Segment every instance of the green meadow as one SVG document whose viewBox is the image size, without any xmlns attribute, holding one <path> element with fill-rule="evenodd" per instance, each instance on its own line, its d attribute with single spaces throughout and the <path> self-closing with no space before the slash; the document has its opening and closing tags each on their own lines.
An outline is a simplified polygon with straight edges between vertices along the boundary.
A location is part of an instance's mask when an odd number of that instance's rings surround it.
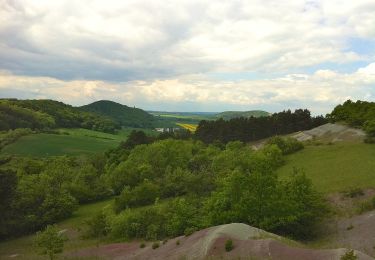
<svg viewBox="0 0 375 260">
<path fill-rule="evenodd" d="M 277 170 L 282 178 L 286 178 L 293 173 L 293 168 L 301 169 L 305 172 L 306 176 L 310 178 L 317 189 L 325 193 L 338 192 L 347 190 L 351 188 L 375 188 L 375 145 L 360 143 L 348 143 L 343 142 L 330 145 L 308 145 L 301 151 L 291 155 L 287 156 L 285 165 Z"/>
<path fill-rule="evenodd" d="M 84 129 L 59 129 L 60 134 L 54 134 L 40 133 L 27 135 L 22 137 L 15 142 L 4 147 L 1 152 L 3 154 L 7 154 L 23 156 L 41 157 L 48 156 L 71 155 L 91 154 L 105 151 L 118 145 L 122 141 L 126 139 L 129 134 L 134 128 L 121 129 L 117 134 L 111 134 Z M 147 134 L 154 134 L 157 132 L 150 130 L 145 130 Z"/>
</svg>

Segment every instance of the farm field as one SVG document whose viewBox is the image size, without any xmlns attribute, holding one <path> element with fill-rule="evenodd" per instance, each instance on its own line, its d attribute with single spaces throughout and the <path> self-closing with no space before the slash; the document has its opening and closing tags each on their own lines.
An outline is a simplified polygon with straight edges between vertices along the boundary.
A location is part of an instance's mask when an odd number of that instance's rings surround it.
<svg viewBox="0 0 375 260">
<path fill-rule="evenodd" d="M 286 178 L 293 173 L 293 168 L 302 169 L 305 173 L 307 177 L 311 179 L 315 187 L 322 192 L 327 193 L 344 191 L 353 188 L 375 188 L 375 145 L 360 143 L 348 143 L 342 142 L 329 145 L 308 145 L 301 151 L 286 157 L 286 164 L 277 171 L 281 178 Z"/>
<path fill-rule="evenodd" d="M 1 154 L 10 154 L 14 155 L 39 157 L 48 156 L 71 155 L 90 154 L 99 152 L 103 152 L 118 145 L 121 141 L 125 140 L 132 130 L 137 128 L 126 128 L 121 130 L 116 134 L 111 134 L 84 129 L 58 129 L 63 134 L 51 134 L 41 133 L 28 135 L 22 137 L 14 143 L 8 145 L 2 149 Z M 157 134 L 157 132 L 149 129 L 140 129 L 148 134 L 153 135 Z"/>
<path fill-rule="evenodd" d="M 195 124 L 177 123 L 175 123 L 179 126 L 190 131 L 191 132 L 195 132 L 197 128 L 197 125 Z"/>
</svg>

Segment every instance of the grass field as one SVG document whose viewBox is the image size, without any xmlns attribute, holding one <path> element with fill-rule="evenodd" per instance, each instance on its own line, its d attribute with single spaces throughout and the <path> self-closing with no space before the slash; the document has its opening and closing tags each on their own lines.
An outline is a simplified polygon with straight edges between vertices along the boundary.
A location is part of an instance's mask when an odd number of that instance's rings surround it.
<svg viewBox="0 0 375 260">
<path fill-rule="evenodd" d="M 197 125 L 195 124 L 177 123 L 176 123 L 177 125 L 182 127 L 192 132 L 195 132 L 197 127 Z"/>
<path fill-rule="evenodd" d="M 291 155 L 287 157 L 285 165 L 278 170 L 281 178 L 285 178 L 293 173 L 293 168 L 303 169 L 307 176 L 310 178 L 317 189 L 325 193 L 344 191 L 354 187 L 359 188 L 375 188 L 375 145 L 360 143 L 336 143 L 332 145 L 306 146 L 304 150 Z"/>
<path fill-rule="evenodd" d="M 24 156 L 42 157 L 46 156 L 71 155 L 91 154 L 92 153 L 103 152 L 118 145 L 121 141 L 125 140 L 133 128 L 121 129 L 117 134 L 111 134 L 84 129 L 58 129 L 62 133 L 69 133 L 67 134 L 49 134 L 41 133 L 28 135 L 22 137 L 14 143 L 8 145 L 2 149 L 1 153 L 6 154 L 10 154 Z M 156 131 L 140 129 L 148 134 L 154 135 Z"/>
<path fill-rule="evenodd" d="M 64 247 L 64 252 L 82 248 L 96 245 L 102 242 L 94 239 L 81 239 L 79 234 L 77 230 L 81 229 L 84 221 L 92 216 L 106 206 L 111 204 L 114 200 L 112 199 L 107 200 L 85 205 L 79 207 L 79 209 L 74 213 L 72 217 L 64 221 L 57 224 L 60 230 L 66 230 L 66 233 L 69 238 Z M 0 242 L 0 259 L 12 259 L 14 258 L 8 256 L 18 255 L 15 259 L 32 259 L 48 259 L 41 256 L 38 256 L 33 247 L 33 241 L 36 235 L 30 235 L 3 242 Z"/>
</svg>

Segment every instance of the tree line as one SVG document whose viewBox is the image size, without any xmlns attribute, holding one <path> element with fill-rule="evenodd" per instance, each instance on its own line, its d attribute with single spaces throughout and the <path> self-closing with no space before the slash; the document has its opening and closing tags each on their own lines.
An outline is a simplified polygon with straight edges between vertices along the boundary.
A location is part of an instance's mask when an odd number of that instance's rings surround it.
<svg viewBox="0 0 375 260">
<path fill-rule="evenodd" d="M 322 116 L 312 117 L 309 110 L 305 109 L 298 109 L 293 112 L 289 110 L 273 114 L 270 116 L 265 117 L 235 118 L 228 120 L 219 119 L 214 121 L 206 121 L 204 120 L 200 122 L 195 133 L 196 137 L 206 143 L 220 142 L 225 143 L 238 140 L 244 142 L 249 142 L 277 135 L 283 135 L 299 131 L 310 129 L 326 123 L 328 121 Z"/>
<path fill-rule="evenodd" d="M 353 127 L 362 128 L 367 134 L 366 142 L 373 143 L 375 142 L 375 103 L 373 102 L 361 101 L 359 100 L 355 102 L 348 100 L 341 104 L 336 106 L 331 113 L 327 115 L 328 119 L 334 122 L 344 122 Z"/>
</svg>

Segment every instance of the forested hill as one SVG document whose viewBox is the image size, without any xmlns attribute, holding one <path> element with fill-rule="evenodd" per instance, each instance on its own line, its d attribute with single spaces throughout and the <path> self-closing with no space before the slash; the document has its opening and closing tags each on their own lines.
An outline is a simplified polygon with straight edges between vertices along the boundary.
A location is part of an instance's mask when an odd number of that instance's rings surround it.
<svg viewBox="0 0 375 260">
<path fill-rule="evenodd" d="M 84 111 L 78 108 L 57 101 L 49 100 L 28 100 L 6 99 L 0 99 L 0 131 L 19 128 L 44 129 L 50 129 L 62 127 L 69 128 L 83 128 L 106 132 L 113 132 L 120 126 L 111 119 L 94 113 Z"/>
<path fill-rule="evenodd" d="M 120 125 L 124 126 L 144 128 L 149 128 L 153 127 L 156 120 L 154 116 L 141 109 L 137 108 L 132 108 L 112 101 L 102 100 L 80 107 L 81 111 L 82 110 L 95 113 L 100 114 L 109 118 L 110 118 Z"/>
<path fill-rule="evenodd" d="M 250 111 L 226 111 L 215 115 L 216 118 L 222 118 L 225 120 L 229 120 L 233 118 L 238 118 L 242 117 L 246 118 L 253 117 L 262 117 L 271 115 L 268 112 L 260 110 L 252 110 Z"/>
</svg>

